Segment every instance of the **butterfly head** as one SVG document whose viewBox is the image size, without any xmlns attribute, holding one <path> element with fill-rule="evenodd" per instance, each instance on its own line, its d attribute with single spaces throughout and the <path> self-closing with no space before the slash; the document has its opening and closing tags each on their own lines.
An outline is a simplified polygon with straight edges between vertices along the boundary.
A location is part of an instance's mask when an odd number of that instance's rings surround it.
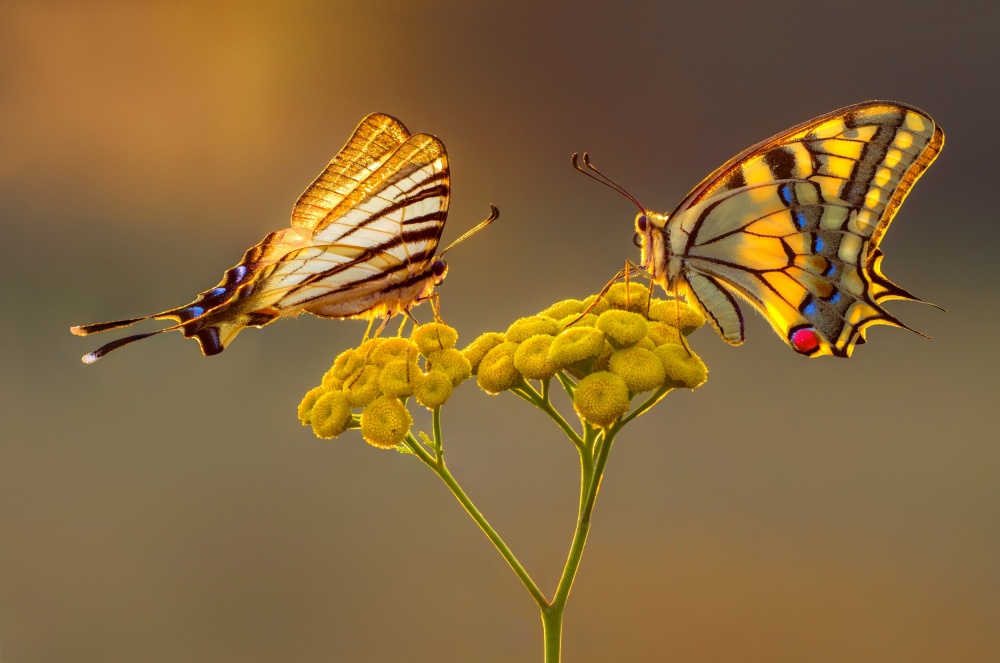
<svg viewBox="0 0 1000 663">
<path fill-rule="evenodd" d="M 635 218 L 635 232 L 633 238 L 634 245 L 640 249 L 641 254 L 640 266 L 657 279 L 663 268 L 656 259 L 656 255 L 662 255 L 666 247 L 666 225 L 668 216 L 645 210 L 638 213 Z"/>
<path fill-rule="evenodd" d="M 446 262 L 442 259 L 438 258 L 431 264 L 430 273 L 434 285 L 437 286 L 441 284 L 447 275 L 448 267 Z"/>
</svg>

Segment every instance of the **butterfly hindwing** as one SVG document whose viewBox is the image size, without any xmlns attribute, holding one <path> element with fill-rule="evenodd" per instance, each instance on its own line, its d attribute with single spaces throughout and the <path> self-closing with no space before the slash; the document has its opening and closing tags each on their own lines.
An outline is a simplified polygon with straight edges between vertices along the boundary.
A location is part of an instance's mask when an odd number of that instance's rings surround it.
<svg viewBox="0 0 1000 663">
<path fill-rule="evenodd" d="M 943 132 L 922 111 L 891 102 L 868 102 L 840 110 L 798 126 L 753 147 L 723 165 L 689 194 L 669 219 L 670 252 L 682 264 L 680 278 L 690 282 L 696 301 L 709 289 L 693 285 L 705 276 L 738 294 L 759 310 L 786 341 L 803 354 L 849 356 L 855 344 L 863 341 L 866 326 L 878 323 L 904 326 L 879 305 L 892 298 L 917 299 L 882 276 L 878 244 L 907 192 L 943 146 Z M 731 343 L 736 335 L 720 332 Z"/>
</svg>

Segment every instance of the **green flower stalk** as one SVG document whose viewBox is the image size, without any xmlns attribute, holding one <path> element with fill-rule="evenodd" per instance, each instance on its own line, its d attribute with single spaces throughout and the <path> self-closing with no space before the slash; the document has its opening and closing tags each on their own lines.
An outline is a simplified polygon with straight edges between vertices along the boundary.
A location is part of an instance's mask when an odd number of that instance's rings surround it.
<svg viewBox="0 0 1000 663">
<path fill-rule="evenodd" d="M 688 346 L 685 337 L 706 322 L 699 312 L 678 301 L 651 299 L 649 289 L 633 283 L 613 285 L 603 296 L 557 302 L 540 313 L 518 319 L 503 332 L 484 333 L 459 352 L 456 348 L 458 331 L 440 322 L 418 326 L 409 338 L 373 339 L 338 356 L 317 387 L 307 391 L 299 406 L 298 416 L 319 437 L 327 440 L 359 427 L 364 440 L 373 446 L 414 455 L 441 479 L 511 567 L 539 608 L 544 633 L 544 660 L 548 663 L 560 662 L 563 613 L 585 548 L 598 491 L 614 441 L 626 425 L 649 410 L 675 388 L 695 389 L 707 380 L 707 368 Z M 576 528 L 561 577 L 551 595 L 546 595 L 472 501 L 444 463 L 442 412 L 453 391 L 474 376 L 480 389 L 490 395 L 509 393 L 547 414 L 580 455 L 581 486 Z M 432 433 L 412 433 L 413 418 L 407 407 L 409 399 L 432 412 Z M 563 388 L 572 403 L 572 417 L 566 418 L 550 400 L 552 387 Z"/>
</svg>

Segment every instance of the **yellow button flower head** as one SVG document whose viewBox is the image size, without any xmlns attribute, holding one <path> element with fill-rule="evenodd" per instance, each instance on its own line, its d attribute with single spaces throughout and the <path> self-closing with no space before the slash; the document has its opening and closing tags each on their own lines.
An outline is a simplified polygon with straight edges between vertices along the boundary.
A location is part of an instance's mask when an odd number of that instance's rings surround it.
<svg viewBox="0 0 1000 663">
<path fill-rule="evenodd" d="M 334 391 L 339 391 L 342 387 L 344 383 L 344 380 L 336 376 L 336 370 L 332 366 L 324 375 L 321 382 L 322 387 L 327 390 Z"/>
<path fill-rule="evenodd" d="M 328 392 L 322 387 L 317 387 L 307 392 L 301 401 L 298 407 L 298 416 L 303 426 L 311 424 L 311 413 L 316 401 Z"/>
<path fill-rule="evenodd" d="M 675 326 L 666 322 L 653 322 L 649 325 L 647 338 L 651 340 L 655 346 L 659 346 L 668 343 L 680 344 L 680 333 Z"/>
<path fill-rule="evenodd" d="M 341 353 L 335 360 L 331 370 L 336 378 L 342 380 L 346 380 L 362 367 L 364 360 L 355 349 L 348 349 Z"/>
<path fill-rule="evenodd" d="M 627 291 L 625 282 L 616 283 L 610 287 L 605 296 L 611 308 L 633 311 L 645 313 L 647 300 L 649 296 L 649 289 L 641 284 L 629 281 Z M 628 304 L 626 308 L 626 301 Z"/>
<path fill-rule="evenodd" d="M 376 337 L 368 340 L 363 343 L 356 349 L 359 356 L 367 361 L 369 361 L 372 355 L 385 341 L 385 339 Z"/>
<path fill-rule="evenodd" d="M 612 309 L 601 314 L 597 320 L 596 327 L 606 335 L 609 342 L 616 347 L 625 347 L 633 345 L 648 334 L 648 324 L 641 314 L 616 309 Z"/>
<path fill-rule="evenodd" d="M 459 351 L 453 348 L 438 351 L 428 354 L 426 365 L 428 372 L 440 372 L 446 374 L 450 379 L 453 386 L 457 386 L 467 379 L 472 375 L 471 362 Z"/>
<path fill-rule="evenodd" d="M 666 379 L 666 373 L 663 362 L 656 354 L 650 350 L 636 346 L 616 351 L 610 358 L 609 367 L 611 372 L 621 377 L 632 394 L 636 394 L 654 390 L 660 387 Z"/>
<path fill-rule="evenodd" d="M 453 390 L 452 380 L 444 372 L 433 371 L 423 375 L 418 383 L 414 394 L 417 401 L 423 406 L 431 410 L 441 407 L 449 398 Z"/>
<path fill-rule="evenodd" d="M 416 362 L 411 362 L 404 359 L 397 359 L 386 364 L 381 370 L 378 381 L 379 387 L 382 394 L 395 397 L 404 397 L 413 395 L 418 381 L 422 378 L 422 374 Z"/>
<path fill-rule="evenodd" d="M 519 345 L 514 355 L 514 366 L 525 378 L 530 379 L 544 380 L 553 377 L 559 368 L 554 362 L 549 359 L 549 349 L 555 337 L 549 335 L 538 335 L 530 337 Z"/>
<path fill-rule="evenodd" d="M 484 357 L 480 363 L 477 378 L 478 386 L 488 393 L 494 395 L 511 388 L 521 380 L 521 376 L 514 365 L 514 356 L 519 344 L 512 342 L 504 342 L 491 349 Z"/>
<path fill-rule="evenodd" d="M 582 301 L 570 299 L 556 303 L 539 313 L 538 315 L 559 320 L 570 315 L 578 315 L 585 309 Z"/>
<path fill-rule="evenodd" d="M 604 351 L 605 343 L 604 334 L 595 328 L 591 327 L 578 327 L 574 326 L 567 329 L 557 335 L 551 344 L 549 351 L 549 359 L 559 367 L 569 366 L 590 360 L 598 356 Z"/>
<path fill-rule="evenodd" d="M 505 341 L 504 334 L 493 332 L 489 332 L 480 336 L 464 349 L 461 352 L 470 362 L 473 374 L 477 374 L 479 365 L 485 355 L 492 349 Z"/>
<path fill-rule="evenodd" d="M 371 354 L 369 361 L 377 366 L 381 367 L 398 360 L 416 362 L 418 355 L 418 347 L 408 339 L 395 337 L 386 339 Z"/>
<path fill-rule="evenodd" d="M 383 395 L 372 401 L 363 411 L 361 415 L 361 431 L 364 438 L 371 445 L 385 449 L 390 449 L 402 442 L 413 423 L 412 417 L 402 402 L 396 398 Z"/>
<path fill-rule="evenodd" d="M 656 348 L 654 352 L 662 361 L 668 378 L 686 388 L 693 389 L 704 383 L 707 378 L 707 368 L 699 357 L 680 344 L 665 344 Z"/>
<path fill-rule="evenodd" d="M 379 380 L 380 369 L 373 364 L 366 364 L 360 373 L 346 382 L 343 391 L 347 396 L 349 402 L 352 407 L 362 407 L 369 404 L 378 396 L 380 391 Z"/>
<path fill-rule="evenodd" d="M 328 439 L 336 437 L 346 430 L 351 420 L 351 409 L 346 395 L 342 392 L 328 392 L 317 400 L 312 410 L 311 422 L 314 434 L 318 437 Z"/>
<path fill-rule="evenodd" d="M 606 428 L 613 424 L 616 419 L 627 411 L 630 403 L 628 388 L 622 378 L 610 372 L 600 371 L 584 377 L 577 385 L 574 397 L 574 408 L 583 420 L 593 425 Z"/>
<path fill-rule="evenodd" d="M 510 342 L 519 343 L 524 341 L 533 336 L 540 334 L 544 334 L 553 335 L 559 332 L 559 326 L 556 320 L 549 317 L 537 316 L 529 316 L 531 317 L 521 318 L 510 325 L 505 335 L 506 340 Z"/>
<path fill-rule="evenodd" d="M 659 300 L 650 306 L 649 320 L 664 322 L 675 327 L 679 326 L 685 335 L 689 334 L 704 325 L 706 321 L 702 313 L 685 303 L 672 300 Z"/>
<path fill-rule="evenodd" d="M 442 323 L 428 323 L 415 328 L 412 334 L 412 339 L 419 349 L 420 354 L 426 357 L 433 352 L 440 350 L 453 348 L 456 344 L 458 335 L 456 330 Z"/>
</svg>

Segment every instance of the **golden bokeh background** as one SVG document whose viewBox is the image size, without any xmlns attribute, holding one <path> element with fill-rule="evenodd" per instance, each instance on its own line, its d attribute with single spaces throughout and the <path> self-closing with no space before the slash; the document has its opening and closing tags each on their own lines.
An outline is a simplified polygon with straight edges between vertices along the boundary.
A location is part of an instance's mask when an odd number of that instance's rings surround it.
<svg viewBox="0 0 1000 663">
<path fill-rule="evenodd" d="M 649 207 L 667 212 L 701 177 L 744 147 L 800 121 L 866 98 L 898 99 L 929 111 L 947 131 L 945 152 L 912 192 L 883 244 L 887 275 L 949 313 L 902 302 L 891 310 L 934 340 L 879 326 L 851 360 L 803 360 L 751 313 L 746 345 L 732 350 L 707 329 L 691 338 L 712 372 L 705 388 L 675 395 L 627 429 L 611 458 L 588 549 L 566 614 L 565 661 L 908 662 L 1000 661 L 1000 448 L 997 430 L 998 229 L 995 181 L 1000 144 L 997 5 L 925 2 L 527 3 L 523 2 L 9 2 L 0 7 L 0 215 L 3 225 L 3 433 L 0 448 L 0 658 L 4 663 L 530 661 L 541 658 L 541 630 L 533 602 L 437 478 L 410 457 L 369 448 L 355 435 L 319 442 L 295 420 L 294 407 L 340 350 L 358 341 L 365 324 L 301 318 L 246 332 L 221 356 L 207 359 L 178 335 L 160 336 L 85 367 L 78 358 L 105 340 L 73 338 L 68 326 L 147 313 L 189 302 L 270 230 L 286 225 L 291 204 L 369 111 L 385 111 L 446 141 L 454 175 L 448 242 L 499 205 L 502 220 L 451 254 L 442 311 L 466 341 L 561 299 L 593 293 L 635 250 L 631 244 L 632 206 L 571 170 L 568 155 L 584 150 Z M 445 432 L 451 468 L 543 587 L 551 593 L 568 547 L 577 496 L 575 453 L 546 419 L 509 395 L 489 398 L 469 384 L 445 408 Z"/>
</svg>

